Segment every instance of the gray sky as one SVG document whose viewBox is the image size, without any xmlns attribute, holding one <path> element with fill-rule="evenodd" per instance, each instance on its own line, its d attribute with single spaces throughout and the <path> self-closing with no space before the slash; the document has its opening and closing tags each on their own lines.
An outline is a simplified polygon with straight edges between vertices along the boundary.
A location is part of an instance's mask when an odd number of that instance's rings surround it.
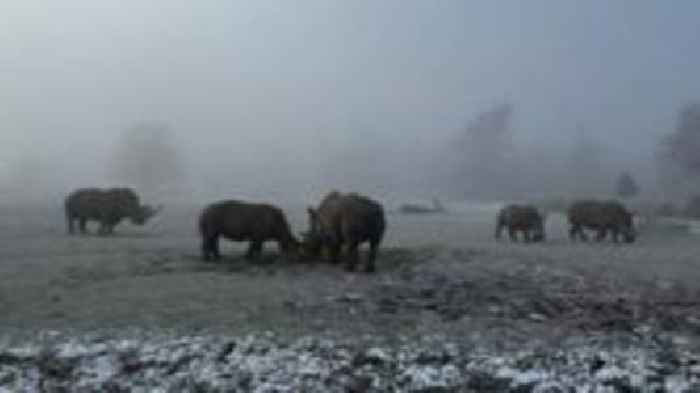
<svg viewBox="0 0 700 393">
<path fill-rule="evenodd" d="M 692 0 L 663 1 L 627 0 L 564 1 L 370 0 L 229 1 L 139 0 L 102 1 L 88 0 L 5 0 L 0 8 L 0 154 L 8 158 L 19 155 L 65 157 L 66 166 L 105 156 L 120 131 L 138 121 L 165 121 L 172 125 L 190 155 L 214 166 L 218 157 L 231 157 L 244 166 L 270 156 L 284 161 L 299 160 L 312 166 L 319 152 L 336 151 L 359 140 L 395 141 L 397 146 L 422 146 L 453 134 L 478 112 L 501 100 L 510 100 L 516 107 L 515 127 L 520 138 L 538 144 L 569 140 L 577 122 L 618 149 L 646 152 L 656 137 L 672 127 L 677 109 L 688 100 L 700 98 L 700 53 L 698 49 L 700 2 Z"/>
</svg>

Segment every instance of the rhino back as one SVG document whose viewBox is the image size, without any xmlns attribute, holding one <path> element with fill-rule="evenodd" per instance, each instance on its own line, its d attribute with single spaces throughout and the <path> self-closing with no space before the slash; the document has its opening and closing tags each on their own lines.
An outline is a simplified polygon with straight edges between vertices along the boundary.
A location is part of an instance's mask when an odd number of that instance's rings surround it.
<svg viewBox="0 0 700 393">
<path fill-rule="evenodd" d="M 66 199 L 65 204 L 66 214 L 73 217 L 90 218 L 96 219 L 101 217 L 103 209 L 105 205 L 105 196 L 103 190 L 96 188 L 83 188 L 73 191 Z"/>
<path fill-rule="evenodd" d="M 529 205 L 508 205 L 501 210 L 499 214 L 499 222 L 503 225 L 516 228 L 529 228 L 542 224 L 542 218 L 536 207 Z"/>
<path fill-rule="evenodd" d="M 343 194 L 332 192 L 323 199 L 318 209 L 321 231 L 327 236 L 337 240 L 342 240 L 350 237 L 358 241 L 370 240 L 375 241 L 380 241 L 384 235 L 386 224 L 383 207 L 378 203 L 364 196 L 355 193 Z"/>
<path fill-rule="evenodd" d="M 604 208 L 606 215 L 611 223 L 617 226 L 632 228 L 633 224 L 632 214 L 628 211 L 624 205 L 618 201 L 614 200 L 604 202 Z"/>
<path fill-rule="evenodd" d="M 352 228 L 367 236 L 374 237 L 382 236 L 386 226 L 384 211 L 381 205 L 365 197 L 354 195 L 350 195 L 348 199 L 348 204 L 349 208 L 344 212 L 347 214 L 347 220 Z"/>
<path fill-rule="evenodd" d="M 608 211 L 606 211 L 605 204 L 602 202 L 594 200 L 584 200 L 573 203 L 568 210 L 568 216 L 569 222 L 573 225 L 580 225 L 595 228 L 601 228 L 609 225 L 611 221 L 611 218 Z"/>
<path fill-rule="evenodd" d="M 199 225 L 202 235 L 214 235 L 219 234 L 234 240 L 247 240 L 252 238 L 261 239 L 279 239 L 290 235 L 290 228 L 282 210 L 272 205 L 250 203 L 234 200 L 227 200 L 212 204 L 205 208 L 200 216 Z"/>
<path fill-rule="evenodd" d="M 105 192 L 107 200 L 111 204 L 113 208 L 117 208 L 125 212 L 131 213 L 132 212 L 136 212 L 141 205 L 140 198 L 132 188 L 111 188 Z"/>
</svg>

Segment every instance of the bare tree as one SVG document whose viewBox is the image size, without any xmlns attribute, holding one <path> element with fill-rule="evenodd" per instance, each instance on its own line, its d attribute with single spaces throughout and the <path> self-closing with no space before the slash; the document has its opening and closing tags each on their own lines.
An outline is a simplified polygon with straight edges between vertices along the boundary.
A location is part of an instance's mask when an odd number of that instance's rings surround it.
<svg viewBox="0 0 700 393">
<path fill-rule="evenodd" d="M 118 142 L 111 167 L 113 174 L 118 181 L 136 187 L 141 191 L 158 193 L 170 187 L 179 185 L 185 179 L 185 174 L 181 154 L 175 142 L 175 137 L 171 130 L 166 124 L 158 123 L 141 123 L 123 132 Z"/>
<path fill-rule="evenodd" d="M 580 195 L 587 195 L 600 193 L 605 188 L 600 186 L 604 184 L 609 184 L 610 180 L 606 174 L 605 169 L 606 165 L 605 160 L 606 156 L 603 146 L 591 136 L 583 125 L 578 124 L 576 133 L 570 154 L 570 169 L 568 174 L 570 187 L 574 193 Z"/>
<path fill-rule="evenodd" d="M 511 128 L 513 105 L 506 102 L 480 113 L 467 126 L 456 142 L 456 146 L 460 155 L 458 160 L 457 181 L 460 185 L 460 192 L 470 195 L 482 197 L 508 192 L 513 187 L 509 180 L 512 168 L 511 163 L 514 151 Z"/>
<path fill-rule="evenodd" d="M 670 190 L 677 196 L 698 192 L 698 180 L 700 173 L 700 128 L 700 102 L 686 104 L 679 112 L 676 126 L 673 132 L 662 137 L 659 143 L 657 154 L 657 173 L 660 185 L 666 191 Z"/>
<path fill-rule="evenodd" d="M 631 198 L 639 194 L 640 190 L 638 185 L 630 173 L 624 172 L 620 174 L 617 180 L 616 187 L 616 194 L 622 198 Z"/>
<path fill-rule="evenodd" d="M 675 132 L 665 137 L 662 141 L 670 158 L 680 165 L 684 169 L 689 172 L 696 174 L 700 173 L 700 154 L 697 153 L 700 151 L 700 103 L 693 103 L 687 105 L 680 111 Z"/>
</svg>

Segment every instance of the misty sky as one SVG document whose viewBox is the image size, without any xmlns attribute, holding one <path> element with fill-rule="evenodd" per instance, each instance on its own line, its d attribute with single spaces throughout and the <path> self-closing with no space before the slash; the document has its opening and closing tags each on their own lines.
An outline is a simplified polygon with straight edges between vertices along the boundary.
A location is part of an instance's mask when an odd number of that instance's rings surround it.
<svg viewBox="0 0 700 393">
<path fill-rule="evenodd" d="M 578 123 L 619 150 L 646 151 L 658 135 L 669 130 L 679 107 L 688 100 L 700 99 L 699 2 L 692 0 L 501 1 L 315 0 L 284 1 L 66 0 L 62 1 L 4 0 L 0 8 L 0 154 L 7 159 L 23 154 L 65 158 L 67 163 L 95 160 L 107 154 L 119 132 L 139 121 L 164 121 L 170 124 L 190 157 L 200 157 L 206 165 L 216 165 L 216 157 L 227 157 L 242 165 L 268 158 L 300 160 L 312 166 L 320 151 L 339 150 L 358 141 L 410 146 L 436 143 L 460 130 L 476 113 L 506 99 L 515 105 L 514 127 L 521 139 L 531 139 L 537 144 L 569 141 Z"/>
</svg>

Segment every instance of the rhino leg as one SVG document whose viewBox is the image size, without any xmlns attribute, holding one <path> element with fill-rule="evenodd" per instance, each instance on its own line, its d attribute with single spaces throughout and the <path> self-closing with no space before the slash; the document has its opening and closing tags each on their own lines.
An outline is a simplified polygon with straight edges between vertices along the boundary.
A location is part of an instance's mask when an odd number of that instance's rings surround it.
<svg viewBox="0 0 700 393">
<path fill-rule="evenodd" d="M 71 216 L 67 216 L 66 218 L 67 222 L 67 230 L 70 235 L 74 234 L 74 221 L 72 217 Z"/>
<path fill-rule="evenodd" d="M 213 260 L 217 260 L 221 259 L 221 256 L 219 246 L 219 236 L 214 236 L 209 239 L 209 252 L 211 253 Z"/>
<path fill-rule="evenodd" d="M 617 228 L 613 228 L 615 229 L 612 229 L 612 239 L 614 243 L 618 243 L 619 241 L 619 232 Z"/>
<path fill-rule="evenodd" d="M 219 245 L 219 238 L 220 237 L 216 236 L 212 238 L 211 243 L 211 251 L 213 255 L 214 259 L 218 260 L 221 259 L 221 255 Z"/>
<path fill-rule="evenodd" d="M 587 234 L 586 230 L 582 227 L 581 226 L 578 233 L 579 235 L 579 239 L 584 242 L 588 242 L 589 240 L 588 234 Z"/>
<path fill-rule="evenodd" d="M 569 231 L 569 236 L 572 241 L 576 241 L 578 239 L 577 238 L 584 242 L 588 241 L 588 238 L 584 231 L 582 226 L 579 224 L 572 224 Z"/>
<path fill-rule="evenodd" d="M 375 272 L 375 263 L 378 252 L 379 244 L 379 242 L 375 241 L 371 241 L 369 251 L 367 263 L 365 267 L 365 272 L 367 273 L 371 273 Z"/>
<path fill-rule="evenodd" d="M 106 236 L 114 233 L 114 226 L 116 225 L 109 221 L 102 221 L 100 225 L 100 235 Z"/>
<path fill-rule="evenodd" d="M 205 261 L 209 261 L 211 256 L 210 247 L 210 243 L 211 243 L 210 239 L 204 236 L 202 236 L 201 247 L 202 259 Z"/>
<path fill-rule="evenodd" d="M 504 226 L 503 224 L 499 222 L 496 227 L 496 229 L 494 235 L 495 239 L 499 240 L 501 238 L 502 232 Z"/>
<path fill-rule="evenodd" d="M 79 229 L 82 234 L 86 234 L 87 232 L 87 220 L 84 218 L 79 218 Z"/>
<path fill-rule="evenodd" d="M 516 232 L 515 228 L 510 227 L 509 230 L 509 236 L 511 241 L 516 242 L 518 241 L 517 234 L 517 230 Z"/>
<path fill-rule="evenodd" d="M 607 230 L 608 229 L 604 228 L 602 229 L 600 229 L 597 233 L 595 241 L 600 242 L 603 240 L 607 237 Z M 614 234 L 613 236 L 615 236 Z"/>
<path fill-rule="evenodd" d="M 579 238 L 584 242 L 588 242 L 588 236 L 584 231 L 582 227 L 580 227 L 579 230 Z"/>
<path fill-rule="evenodd" d="M 342 243 L 338 242 L 333 242 L 329 247 L 329 257 L 331 264 L 335 264 L 339 263 L 339 260 L 341 251 Z"/>
<path fill-rule="evenodd" d="M 251 259 L 253 258 L 254 250 L 254 243 L 255 242 L 251 241 L 246 252 L 245 257 L 247 259 Z"/>
<path fill-rule="evenodd" d="M 219 240 L 218 236 L 209 236 L 207 237 L 203 237 L 202 242 L 202 256 L 205 261 L 212 260 L 216 260 L 220 259 L 219 244 Z"/>
<path fill-rule="evenodd" d="M 99 226 L 98 233 L 100 236 L 104 236 L 107 235 L 108 231 L 107 227 L 109 226 L 105 223 L 106 222 L 101 221 Z"/>
<path fill-rule="evenodd" d="M 281 241 L 277 241 L 278 248 L 280 255 L 285 256 L 289 256 L 291 253 L 290 247 L 285 243 Z"/>
<path fill-rule="evenodd" d="M 263 246 L 263 242 L 258 240 L 252 240 L 249 245 L 249 247 L 246 253 L 246 258 L 250 260 L 255 259 L 257 259 L 260 255 L 262 251 Z"/>
<path fill-rule="evenodd" d="M 359 242 L 355 241 L 349 241 L 347 248 L 347 259 L 346 270 L 352 272 L 350 271 L 355 271 L 359 261 L 359 254 L 358 250 L 359 246 Z"/>
</svg>

